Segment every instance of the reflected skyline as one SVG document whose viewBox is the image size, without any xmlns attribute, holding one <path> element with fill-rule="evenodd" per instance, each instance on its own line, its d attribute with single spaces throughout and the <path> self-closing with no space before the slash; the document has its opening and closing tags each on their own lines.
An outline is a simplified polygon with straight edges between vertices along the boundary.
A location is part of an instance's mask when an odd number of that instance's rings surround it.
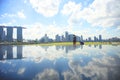
<svg viewBox="0 0 120 80">
<path fill-rule="evenodd" d="M 12 45 L 4 46 L 4 45 L 0 46 L 0 60 L 5 60 L 5 59 L 22 59 L 23 58 L 23 46 L 12 46 Z M 55 46 L 55 48 L 57 51 L 62 50 L 65 51 L 65 53 L 69 53 L 69 51 L 73 51 L 77 49 L 81 49 L 82 50 L 84 48 L 84 45 L 77 45 L 77 46 Z M 49 49 L 50 46 L 39 46 L 45 50 L 46 51 Z M 93 45 L 96 48 L 102 49 L 102 45 Z M 91 45 L 88 45 L 88 47 L 92 47 Z M 15 50 L 12 49 L 15 48 Z M 15 55 L 16 57 L 14 57 Z M 17 53 L 15 54 L 15 53 Z M 17 54 L 17 55 L 16 55 Z"/>
<path fill-rule="evenodd" d="M 0 60 L 5 60 L 9 59 L 7 60 L 12 59 L 22 59 L 23 58 L 22 54 L 24 53 L 22 53 L 23 49 L 22 51 L 23 46 L 14 46 L 10 45 L 6 46 L 2 45 L 1 47 L 0 45 Z M 16 50 L 16 53 L 13 49 L 13 46 Z M 15 56 L 15 57 L 14 58 L 14 56 Z"/>
<path fill-rule="evenodd" d="M 96 45 L 96 47 L 93 46 L 95 45 L 88 46 L 90 45 L 85 46 L 87 45 L 81 46 L 80 45 L 75 47 L 73 46 L 45 46 L 43 47 L 39 46 L 0 46 L 0 73 L 3 75 L 0 75 L 0 79 L 5 80 L 11 80 L 16 79 L 23 80 L 21 79 L 34 80 L 48 80 L 46 79 L 53 80 L 100 80 L 118 80 L 120 75 L 119 76 L 120 66 L 120 53 L 119 55 L 120 49 L 119 51 L 120 46 L 101 45 Z M 7 54 L 9 54 L 9 57 L 4 57 L 6 56 L 4 55 L 8 56 Z M 7 49 L 11 51 L 8 53 Z M 27 57 L 23 59 L 22 60 L 23 57 Z M 67 54 L 66 52 L 67 49 Z M 16 54 L 16 58 L 15 56 Z M 3 60 L 4 58 L 4 62 Z"/>
</svg>

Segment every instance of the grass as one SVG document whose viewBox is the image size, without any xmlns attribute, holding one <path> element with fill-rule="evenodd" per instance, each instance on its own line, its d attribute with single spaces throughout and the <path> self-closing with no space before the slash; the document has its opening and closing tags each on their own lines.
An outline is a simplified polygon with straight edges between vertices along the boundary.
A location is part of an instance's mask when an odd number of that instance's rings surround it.
<svg viewBox="0 0 120 80">
<path fill-rule="evenodd" d="M 19 42 L 3 42 L 5 43 L 0 43 L 0 44 L 7 45 L 34 45 L 47 46 L 53 46 L 54 45 L 58 46 L 67 45 L 65 46 L 73 45 L 73 42 L 58 42 L 44 43 L 33 43 Z M 84 42 L 85 45 L 101 45 L 99 44 L 104 45 L 108 45 L 112 44 L 116 45 L 120 45 L 120 42 Z M 80 43 L 78 42 L 76 42 L 76 45 L 80 45 Z"/>
<path fill-rule="evenodd" d="M 104 45 L 112 45 L 112 44 L 116 45 L 120 45 L 120 42 L 84 42 L 84 45 L 101 45 L 99 44 Z M 73 45 L 73 42 L 55 42 L 51 43 L 41 43 L 37 45 L 46 46 L 48 46 L 57 45 L 55 46 L 60 45 L 67 45 L 65 46 L 69 45 L 67 46 L 72 45 Z M 78 43 L 77 41 L 76 45 L 80 45 L 79 41 Z"/>
</svg>

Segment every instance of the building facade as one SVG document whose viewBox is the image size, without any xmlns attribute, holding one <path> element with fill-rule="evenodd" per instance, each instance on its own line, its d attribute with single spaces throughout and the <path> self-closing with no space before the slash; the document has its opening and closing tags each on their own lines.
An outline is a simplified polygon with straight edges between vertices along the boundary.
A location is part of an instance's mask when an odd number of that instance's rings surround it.
<svg viewBox="0 0 120 80">
<path fill-rule="evenodd" d="M 22 42 L 23 41 L 23 37 L 22 33 L 23 27 L 11 26 L 0 26 L 0 43 L 1 41 L 5 41 L 12 42 L 13 40 L 13 29 L 16 28 L 17 30 L 17 35 L 16 33 L 17 39 L 16 37 L 17 41 Z M 6 31 L 4 31 L 4 28 L 6 28 Z"/>
<path fill-rule="evenodd" d="M 8 42 L 12 42 L 13 40 L 13 27 L 7 27 L 7 32 L 6 39 Z"/>
<path fill-rule="evenodd" d="M 2 41 L 3 29 L 3 27 L 0 27 L 0 41 Z"/>
<path fill-rule="evenodd" d="M 18 42 L 22 42 L 23 40 L 22 31 L 22 27 L 18 27 L 17 30 L 17 40 Z"/>
</svg>

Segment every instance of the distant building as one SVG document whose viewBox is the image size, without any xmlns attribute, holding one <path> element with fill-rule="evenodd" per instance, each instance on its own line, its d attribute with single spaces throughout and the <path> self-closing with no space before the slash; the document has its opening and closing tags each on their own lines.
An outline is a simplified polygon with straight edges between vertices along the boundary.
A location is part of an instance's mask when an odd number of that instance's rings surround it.
<svg viewBox="0 0 120 80">
<path fill-rule="evenodd" d="M 94 41 L 97 42 L 98 40 L 96 36 L 94 36 Z"/>
<path fill-rule="evenodd" d="M 102 39 L 102 35 L 99 35 L 99 40 L 101 43 Z"/>
<path fill-rule="evenodd" d="M 71 41 L 69 42 L 73 41 L 73 34 L 69 34 L 68 41 Z"/>
<path fill-rule="evenodd" d="M 76 36 L 76 41 L 80 41 L 80 37 L 78 36 Z"/>
<path fill-rule="evenodd" d="M 53 39 L 50 39 L 47 35 L 46 33 L 45 36 L 40 39 L 39 42 L 43 43 L 52 42 L 53 42 Z"/>
<path fill-rule="evenodd" d="M 0 41 L 5 41 L 12 42 L 12 41 L 16 40 L 16 39 L 13 40 L 13 29 L 16 28 L 17 29 L 17 42 L 18 41 L 22 42 L 23 40 L 22 31 L 23 27 L 25 29 L 24 27 L 14 26 L 0 26 Z M 4 31 L 4 28 L 6 28 L 6 31 Z"/>
<path fill-rule="evenodd" d="M 67 31 L 65 33 L 65 37 L 66 41 L 69 41 L 69 35 Z"/>
<path fill-rule="evenodd" d="M 48 42 L 48 37 L 46 33 L 44 37 L 44 42 Z"/>
<path fill-rule="evenodd" d="M 73 42 L 73 35 L 75 34 L 70 34 L 67 32 L 65 32 L 65 41 L 71 42 L 72 40 Z M 81 41 L 82 38 L 82 42 L 83 40 L 83 36 L 81 39 L 79 36 L 76 36 L 76 41 Z"/>
<path fill-rule="evenodd" d="M 6 39 L 5 31 L 3 31 L 2 37 L 2 41 L 5 41 Z"/>
<path fill-rule="evenodd" d="M 92 40 L 90 36 L 88 39 L 88 41 L 90 41 L 91 43 Z"/>
<path fill-rule="evenodd" d="M 83 36 L 81 34 L 80 41 L 83 41 Z"/>
<path fill-rule="evenodd" d="M 0 41 L 2 41 L 3 29 L 3 27 L 0 27 Z"/>
<path fill-rule="evenodd" d="M 7 27 L 7 34 L 6 38 L 8 42 L 12 42 L 13 40 L 13 27 Z"/>
<path fill-rule="evenodd" d="M 17 27 L 17 41 L 22 42 L 23 40 L 22 31 L 22 27 Z"/>
<path fill-rule="evenodd" d="M 60 40 L 60 36 L 57 34 L 55 37 L 55 41 L 58 42 L 62 41 Z"/>
<path fill-rule="evenodd" d="M 64 34 L 63 36 L 62 34 L 61 41 L 63 41 L 64 43 L 65 39 Z"/>
</svg>

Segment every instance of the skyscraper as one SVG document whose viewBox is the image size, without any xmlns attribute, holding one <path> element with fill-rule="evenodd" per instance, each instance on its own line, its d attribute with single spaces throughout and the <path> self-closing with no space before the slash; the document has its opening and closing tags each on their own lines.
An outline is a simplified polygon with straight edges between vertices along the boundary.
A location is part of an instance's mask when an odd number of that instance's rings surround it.
<svg viewBox="0 0 120 80">
<path fill-rule="evenodd" d="M 69 39 L 68 40 L 69 36 L 67 30 L 65 33 L 65 38 L 67 42 Z"/>
<path fill-rule="evenodd" d="M 97 38 L 98 37 L 94 36 L 94 40 L 96 43 L 97 39 Z"/>
<path fill-rule="evenodd" d="M 81 34 L 80 41 L 83 41 L 83 36 Z"/>
<path fill-rule="evenodd" d="M 12 42 L 13 40 L 13 27 L 7 27 L 7 36 L 6 37 L 8 42 Z"/>
<path fill-rule="evenodd" d="M 44 42 L 48 42 L 48 37 L 46 33 L 44 37 Z"/>
<path fill-rule="evenodd" d="M 22 27 L 17 27 L 17 41 L 22 42 L 23 40 L 22 31 Z"/>
<path fill-rule="evenodd" d="M 102 41 L 102 35 L 99 35 L 99 41 Z"/>
<path fill-rule="evenodd" d="M 7 40 L 6 39 L 5 31 L 3 29 L 2 40 L 3 41 Z"/>
<path fill-rule="evenodd" d="M 92 41 L 91 37 L 88 37 L 88 41 L 92 42 L 90 41 Z"/>
<path fill-rule="evenodd" d="M 57 33 L 56 38 L 56 42 L 60 42 L 60 37 Z"/>
<path fill-rule="evenodd" d="M 0 27 L 0 41 L 2 41 L 3 29 L 3 27 Z"/>
</svg>

